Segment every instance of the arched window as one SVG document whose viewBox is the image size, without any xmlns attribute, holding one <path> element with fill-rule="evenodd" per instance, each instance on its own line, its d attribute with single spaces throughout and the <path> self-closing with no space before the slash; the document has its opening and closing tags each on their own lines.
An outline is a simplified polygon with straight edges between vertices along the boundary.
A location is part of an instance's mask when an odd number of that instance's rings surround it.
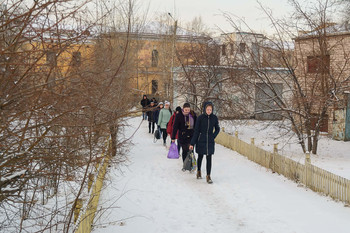
<svg viewBox="0 0 350 233">
<path fill-rule="evenodd" d="M 158 56 L 158 51 L 154 49 L 152 52 L 152 67 L 157 67 L 158 65 L 158 60 L 159 54 Z"/>
</svg>

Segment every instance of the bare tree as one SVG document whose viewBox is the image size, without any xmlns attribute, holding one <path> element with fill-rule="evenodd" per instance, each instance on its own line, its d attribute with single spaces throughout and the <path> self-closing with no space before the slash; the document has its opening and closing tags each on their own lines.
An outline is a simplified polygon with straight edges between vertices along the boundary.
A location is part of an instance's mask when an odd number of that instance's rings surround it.
<svg viewBox="0 0 350 233">
<path fill-rule="evenodd" d="M 234 59 L 236 63 L 239 58 L 239 52 L 236 45 L 229 40 L 224 43 L 222 41 L 222 37 L 211 38 L 205 31 L 198 30 L 193 33 L 198 36 L 193 37 L 191 45 L 183 48 L 177 48 L 177 56 L 182 69 L 177 71 L 175 90 L 177 94 L 177 98 L 191 103 L 197 112 L 202 112 L 202 103 L 206 101 L 211 101 L 215 103 L 215 110 L 221 118 L 237 118 L 242 117 L 249 118 L 251 113 L 247 107 L 247 101 L 252 102 L 253 96 L 246 97 L 249 92 L 249 86 L 244 82 L 242 77 L 252 74 L 250 70 L 230 61 Z M 195 19 L 190 28 L 204 29 L 207 27 L 196 25 L 201 22 Z M 240 60 L 241 64 L 245 61 Z M 242 92 L 247 93 L 243 95 Z"/>
<path fill-rule="evenodd" d="M 5 1 L 1 6 L 0 39 L 1 50 L 0 55 L 0 193 L 0 231 L 13 232 L 54 230 L 68 232 L 73 230 L 73 211 L 78 199 L 87 195 L 87 185 L 89 174 L 95 171 L 95 164 L 100 161 L 100 156 L 106 149 L 106 140 L 111 137 L 112 149 L 106 155 L 113 155 L 116 163 L 125 161 L 122 152 L 127 144 L 123 138 L 120 130 L 125 123 L 124 118 L 130 114 L 129 110 L 132 103 L 128 83 L 132 66 L 128 36 L 132 25 L 134 1 L 122 1 L 110 7 L 101 1 L 98 15 L 90 10 L 89 1 L 32 1 Z M 124 30 L 124 37 L 120 39 L 112 39 L 114 29 L 106 22 L 112 22 Z M 111 13 L 120 11 L 119 21 L 110 19 Z"/>
<path fill-rule="evenodd" d="M 350 19 L 350 1 L 348 0 L 339 0 L 340 6 L 341 8 L 342 6 L 344 10 L 343 11 L 343 20 L 348 23 L 349 23 Z"/>
<path fill-rule="evenodd" d="M 249 84 L 255 92 L 254 100 L 255 104 L 255 116 L 262 114 L 269 114 L 280 115 L 281 118 L 286 119 L 291 123 L 292 129 L 296 134 L 304 152 L 309 151 L 316 154 L 320 132 L 328 123 L 330 115 L 335 108 L 344 106 L 345 101 L 343 97 L 344 91 L 348 89 L 349 69 L 348 64 L 349 52 L 346 48 L 347 39 L 341 36 L 337 40 L 333 37 L 340 28 L 332 22 L 332 13 L 334 13 L 334 5 L 327 1 L 320 1 L 312 8 L 305 8 L 297 1 L 289 1 L 294 8 L 289 20 L 279 20 L 273 17 L 272 13 L 266 7 L 260 6 L 270 20 L 276 33 L 272 36 L 266 36 L 259 46 L 258 59 L 254 60 L 256 52 L 253 46 L 247 46 L 245 52 L 241 54 L 243 63 L 238 64 L 242 59 L 231 59 L 232 64 L 243 65 L 245 69 L 250 70 L 253 75 L 244 76 L 244 83 Z M 237 31 L 241 29 L 230 16 L 225 15 Z M 239 43 L 250 44 L 250 39 L 244 39 Z M 256 34 L 252 39 L 258 41 Z M 294 43 L 290 43 L 291 39 L 294 39 Z M 343 54 L 338 57 L 334 54 Z M 292 49 L 294 54 L 292 59 Z M 260 106 L 257 110 L 256 106 Z"/>
</svg>

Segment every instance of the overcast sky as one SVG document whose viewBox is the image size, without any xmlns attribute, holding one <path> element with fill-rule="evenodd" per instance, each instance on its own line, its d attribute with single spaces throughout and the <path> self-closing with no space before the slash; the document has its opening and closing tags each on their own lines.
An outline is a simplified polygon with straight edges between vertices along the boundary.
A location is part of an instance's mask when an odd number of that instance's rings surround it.
<svg viewBox="0 0 350 233">
<path fill-rule="evenodd" d="M 243 18 L 256 32 L 265 32 L 272 33 L 271 26 L 266 18 L 266 16 L 261 10 L 257 1 L 255 0 L 148 0 L 150 3 L 150 9 L 149 16 L 151 17 L 156 14 L 165 13 L 169 12 L 175 15 L 175 18 L 179 20 L 180 24 L 184 25 L 185 23 L 190 21 L 197 16 L 201 16 L 204 23 L 212 29 L 217 29 L 218 26 L 226 32 L 234 31 L 224 17 L 222 12 L 229 12 L 238 17 Z M 287 14 L 288 11 L 291 11 L 291 7 L 286 0 L 260 0 L 261 4 L 272 10 L 275 17 L 282 17 Z M 315 2 L 315 0 L 311 0 L 310 2 Z"/>
</svg>

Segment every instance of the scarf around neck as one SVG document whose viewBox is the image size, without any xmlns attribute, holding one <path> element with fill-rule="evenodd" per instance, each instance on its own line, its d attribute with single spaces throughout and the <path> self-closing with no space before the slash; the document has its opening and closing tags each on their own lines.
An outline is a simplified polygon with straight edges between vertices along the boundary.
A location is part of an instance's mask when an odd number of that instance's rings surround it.
<svg viewBox="0 0 350 233">
<path fill-rule="evenodd" d="M 185 123 L 185 127 L 188 129 L 193 129 L 194 127 L 194 120 L 193 116 L 189 113 L 188 115 L 184 115 Z"/>
</svg>

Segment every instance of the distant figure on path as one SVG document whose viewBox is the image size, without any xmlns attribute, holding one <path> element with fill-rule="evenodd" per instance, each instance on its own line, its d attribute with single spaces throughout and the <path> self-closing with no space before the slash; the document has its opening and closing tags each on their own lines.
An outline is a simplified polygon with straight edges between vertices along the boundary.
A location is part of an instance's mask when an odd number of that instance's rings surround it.
<svg viewBox="0 0 350 233">
<path fill-rule="evenodd" d="M 162 133 L 163 139 L 163 145 L 166 146 L 167 132 L 166 133 L 167 125 L 171 117 L 172 113 L 170 109 L 170 102 L 166 101 L 165 100 L 164 108 L 160 110 L 158 120 L 158 124 L 160 129 Z"/>
<path fill-rule="evenodd" d="M 142 106 L 142 116 L 143 120 L 147 120 L 147 116 L 146 111 L 147 113 L 147 108 L 150 104 L 150 100 L 147 97 L 147 95 L 143 95 L 143 98 L 140 103 Z"/>
<path fill-rule="evenodd" d="M 154 131 L 156 122 L 155 119 L 155 115 L 156 107 L 153 101 L 150 104 L 149 108 L 148 109 L 147 114 L 149 125 L 149 133 L 152 133 L 153 135 Z"/>
</svg>

